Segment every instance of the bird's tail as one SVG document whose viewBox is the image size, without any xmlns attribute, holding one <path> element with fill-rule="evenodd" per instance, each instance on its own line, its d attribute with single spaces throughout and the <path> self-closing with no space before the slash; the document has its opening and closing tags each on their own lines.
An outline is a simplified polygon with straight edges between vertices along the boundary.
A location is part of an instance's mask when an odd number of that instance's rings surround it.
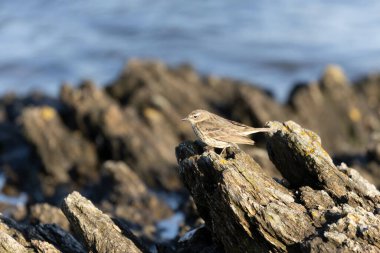
<svg viewBox="0 0 380 253">
<path fill-rule="evenodd" d="M 271 128 L 251 128 L 243 132 L 244 135 L 248 135 L 261 132 L 271 132 L 274 130 Z"/>
</svg>

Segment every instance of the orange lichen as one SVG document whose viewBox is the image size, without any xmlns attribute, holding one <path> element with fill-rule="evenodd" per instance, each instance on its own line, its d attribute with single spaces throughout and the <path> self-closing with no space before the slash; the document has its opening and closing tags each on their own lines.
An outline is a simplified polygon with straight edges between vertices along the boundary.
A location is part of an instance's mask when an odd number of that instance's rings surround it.
<svg viewBox="0 0 380 253">
<path fill-rule="evenodd" d="M 54 108 L 47 106 L 43 106 L 41 110 L 41 114 L 42 118 L 46 121 L 48 121 L 52 119 L 56 116 L 56 112 Z"/>
<path fill-rule="evenodd" d="M 361 113 L 359 109 L 355 107 L 352 107 L 349 112 L 349 116 L 350 120 L 354 122 L 358 122 L 360 121 L 362 117 Z"/>
</svg>

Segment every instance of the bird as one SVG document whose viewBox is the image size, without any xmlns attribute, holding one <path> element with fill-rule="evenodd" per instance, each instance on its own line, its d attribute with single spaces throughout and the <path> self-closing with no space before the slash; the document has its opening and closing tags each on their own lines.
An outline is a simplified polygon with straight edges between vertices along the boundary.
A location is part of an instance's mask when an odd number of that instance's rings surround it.
<svg viewBox="0 0 380 253">
<path fill-rule="evenodd" d="M 254 141 L 248 137 L 248 135 L 260 132 L 269 132 L 273 130 L 270 128 L 256 128 L 252 127 L 230 120 L 224 118 L 212 113 L 205 110 L 198 109 L 191 112 L 186 118 L 182 119 L 184 121 L 188 121 L 191 123 L 193 130 L 198 138 L 205 144 L 214 148 L 223 148 L 221 154 L 229 147 L 238 147 L 237 144 L 241 144 L 254 145 Z"/>
</svg>

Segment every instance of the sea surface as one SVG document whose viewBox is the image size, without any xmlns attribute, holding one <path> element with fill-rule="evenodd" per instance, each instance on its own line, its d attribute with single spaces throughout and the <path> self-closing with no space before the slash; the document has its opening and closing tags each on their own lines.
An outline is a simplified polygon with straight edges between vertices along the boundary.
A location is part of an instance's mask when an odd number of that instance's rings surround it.
<svg viewBox="0 0 380 253">
<path fill-rule="evenodd" d="M 76 84 L 82 79 L 91 78 L 101 85 L 105 85 L 116 78 L 128 59 L 136 58 L 159 59 L 169 64 L 190 63 L 201 73 L 225 76 L 249 81 L 272 90 L 278 98 L 284 99 L 295 82 L 317 79 L 327 64 L 334 63 L 342 66 L 350 78 L 356 79 L 367 73 L 380 71 L 380 1 L 324 0 L 309 1 L 283 0 L 270 1 L 228 0 L 194 0 L 190 1 L 172 0 L 159 1 L 139 0 L 107 0 L 75 1 L 53 0 L 14 1 L 2 0 L 0 4 L 0 94 L 9 91 L 24 94 L 32 90 L 39 90 L 55 96 L 58 92 L 60 84 L 65 81 Z"/>
</svg>

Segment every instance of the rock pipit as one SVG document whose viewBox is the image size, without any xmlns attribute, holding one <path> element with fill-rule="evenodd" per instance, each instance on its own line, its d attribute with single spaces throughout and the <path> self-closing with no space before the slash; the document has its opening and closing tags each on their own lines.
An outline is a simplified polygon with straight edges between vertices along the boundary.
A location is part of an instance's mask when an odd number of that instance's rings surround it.
<svg viewBox="0 0 380 253">
<path fill-rule="evenodd" d="M 204 110 L 195 110 L 189 114 L 186 118 L 182 119 L 190 122 L 195 133 L 200 140 L 209 146 L 216 148 L 222 148 L 222 154 L 227 147 L 237 146 L 237 144 L 244 144 L 253 145 L 254 141 L 247 137 L 249 135 L 254 133 L 263 132 L 267 132 L 271 131 L 271 128 L 254 128 L 234 121 L 228 120 L 217 115 Z"/>
</svg>

